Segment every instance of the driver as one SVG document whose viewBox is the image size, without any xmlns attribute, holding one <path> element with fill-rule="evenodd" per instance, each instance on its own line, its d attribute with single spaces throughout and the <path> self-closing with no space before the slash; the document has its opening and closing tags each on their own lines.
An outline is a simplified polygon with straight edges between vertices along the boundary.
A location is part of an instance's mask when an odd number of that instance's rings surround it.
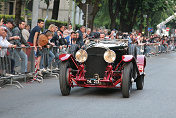
<svg viewBox="0 0 176 118">
<path fill-rule="evenodd" d="M 100 38 L 98 39 L 102 40 L 105 39 L 105 34 L 104 33 L 100 33 Z"/>
</svg>

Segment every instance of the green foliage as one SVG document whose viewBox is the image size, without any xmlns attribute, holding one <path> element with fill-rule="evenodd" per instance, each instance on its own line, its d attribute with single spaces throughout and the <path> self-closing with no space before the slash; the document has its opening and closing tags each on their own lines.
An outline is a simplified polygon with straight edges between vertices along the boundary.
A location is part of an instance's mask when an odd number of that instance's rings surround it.
<svg viewBox="0 0 176 118">
<path fill-rule="evenodd" d="M 147 15 L 149 24 L 149 27 L 156 27 L 156 25 L 163 21 L 170 16 L 173 15 L 174 12 L 176 12 L 176 0 L 134 0 L 117 0 L 112 2 L 115 2 L 113 3 L 119 2 L 119 4 L 120 8 L 118 12 L 118 16 L 115 22 L 118 25 L 126 24 L 122 26 L 132 26 L 132 28 L 136 28 L 139 29 L 139 25 L 142 24 L 144 29 L 146 26 L 147 28 L 147 22 L 146 18 L 143 17 L 143 15 Z M 101 2 L 102 6 L 97 14 L 95 18 L 94 24 L 99 27 L 102 26 L 106 26 L 108 29 L 109 27 L 111 22 L 110 18 L 110 14 L 108 10 L 108 4 L 110 0 L 102 0 Z M 113 4 L 112 9 L 113 7 L 113 11 L 115 11 L 117 5 L 115 4 Z M 135 17 L 135 13 L 136 11 L 137 15 Z M 175 22 L 174 20 L 173 22 Z M 134 18 L 131 18 L 132 17 Z"/>
<path fill-rule="evenodd" d="M 54 20 L 47 20 L 46 22 L 46 26 L 45 24 L 46 28 L 49 27 L 50 24 L 55 24 L 56 26 L 60 26 L 62 24 L 66 26 L 67 24 L 67 22 L 65 22 Z"/>
<path fill-rule="evenodd" d="M 8 2 L 10 0 L 0 0 L 0 2 Z"/>
<path fill-rule="evenodd" d="M 173 15 L 175 9 L 176 3 L 175 1 L 171 0 L 166 0 L 168 1 L 162 0 L 145 0 L 146 2 L 145 7 L 144 5 L 145 11 L 144 10 L 145 14 L 147 14 L 151 21 L 150 24 L 150 26 L 155 28 L 157 24 L 158 25 L 161 22 L 163 21 L 170 16 Z"/>
<path fill-rule="evenodd" d="M 50 24 L 55 24 L 57 26 L 63 25 L 67 26 L 67 22 L 64 22 L 56 20 L 47 20 L 46 23 L 46 28 L 48 28 Z M 1 15 L 0 13 L 0 19 L 2 19 L 3 18 L 5 22 L 7 19 L 13 19 L 14 20 L 15 19 L 15 15 Z M 28 19 L 28 24 L 30 25 L 32 20 L 33 19 Z M 82 25 L 76 25 L 76 29 L 79 29 L 81 26 Z M 21 18 L 24 20 L 24 19 L 22 16 Z"/>
<path fill-rule="evenodd" d="M 94 26 L 97 27 L 105 26 L 106 28 L 110 28 L 110 19 L 108 9 L 108 0 L 102 0 L 101 3 L 102 8 L 101 6 L 100 9 L 95 18 L 94 22 Z"/>
<path fill-rule="evenodd" d="M 3 19 L 1 18 L 6 19 L 15 19 L 15 15 L 1 15 L 0 13 L 0 19 Z"/>
</svg>

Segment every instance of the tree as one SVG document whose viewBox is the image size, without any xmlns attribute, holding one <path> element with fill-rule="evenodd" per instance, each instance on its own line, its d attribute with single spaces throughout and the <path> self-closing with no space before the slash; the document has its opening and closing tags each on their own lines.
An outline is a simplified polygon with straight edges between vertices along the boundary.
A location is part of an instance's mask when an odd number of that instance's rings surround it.
<svg viewBox="0 0 176 118">
<path fill-rule="evenodd" d="M 92 29 L 93 29 L 93 25 L 95 17 L 101 6 L 101 0 L 86 0 L 85 4 L 84 2 L 83 4 L 82 0 L 76 0 L 76 2 L 79 8 L 83 11 L 84 15 L 86 15 L 87 5 L 88 4 L 89 4 L 88 7 L 88 11 L 89 9 L 88 14 L 88 27 Z M 84 26 L 86 24 L 86 20 L 84 20 Z"/>
<path fill-rule="evenodd" d="M 28 23 L 28 21 L 29 9 L 27 7 L 30 1 L 31 0 L 24 0 L 24 18 L 26 23 Z"/>
<path fill-rule="evenodd" d="M 111 21 L 109 13 L 108 0 L 102 0 L 101 3 L 102 7 L 100 7 L 100 9 L 95 17 L 94 23 L 95 27 L 99 27 L 104 26 L 107 28 L 110 28 L 110 23 Z"/>
<path fill-rule="evenodd" d="M 52 19 L 57 20 L 58 18 L 58 14 L 59 10 L 60 0 L 54 0 L 53 8 L 52 15 Z"/>
<path fill-rule="evenodd" d="M 108 4 L 109 2 L 108 7 L 109 5 L 109 13 L 111 21 L 110 29 L 111 28 L 112 29 L 116 28 L 116 22 L 117 16 L 120 14 L 118 14 L 120 6 L 119 7 L 120 1 L 120 0 L 113 1 L 115 0 L 113 0 L 109 0 Z"/>
<path fill-rule="evenodd" d="M 22 0 L 16 0 L 16 5 L 15 12 L 16 10 L 15 15 L 15 23 L 18 24 L 19 24 L 19 22 L 21 19 L 21 12 L 22 4 Z"/>
</svg>

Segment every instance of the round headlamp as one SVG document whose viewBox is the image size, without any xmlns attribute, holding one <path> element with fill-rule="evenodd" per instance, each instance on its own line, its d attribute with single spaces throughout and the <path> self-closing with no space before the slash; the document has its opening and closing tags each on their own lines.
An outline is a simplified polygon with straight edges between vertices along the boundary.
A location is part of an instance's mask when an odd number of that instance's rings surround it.
<svg viewBox="0 0 176 118">
<path fill-rule="evenodd" d="M 76 57 L 76 61 L 80 62 L 81 63 L 85 62 L 87 60 L 88 56 L 87 52 L 85 50 L 81 49 L 77 51 L 75 57 Z"/>
<path fill-rule="evenodd" d="M 116 53 L 115 52 L 111 50 L 107 50 L 104 54 L 104 59 L 107 63 L 111 63 L 115 61 L 116 57 Z"/>
</svg>

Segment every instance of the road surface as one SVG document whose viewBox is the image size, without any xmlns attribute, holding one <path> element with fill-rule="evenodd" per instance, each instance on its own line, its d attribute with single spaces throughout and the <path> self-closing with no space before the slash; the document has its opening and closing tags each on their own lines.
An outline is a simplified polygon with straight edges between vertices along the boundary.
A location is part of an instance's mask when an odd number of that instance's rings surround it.
<svg viewBox="0 0 176 118">
<path fill-rule="evenodd" d="M 133 85 L 133 89 L 130 98 L 122 98 L 121 91 L 120 89 L 111 89 L 89 88 L 73 88 L 71 92 L 70 96 L 62 96 L 59 90 L 59 80 L 55 78 L 45 79 L 43 83 L 34 83 L 28 84 L 22 83 L 26 88 L 20 89 L 10 86 L 0 89 L 0 118 L 172 118 L 176 117 L 176 57 L 176 53 L 170 53 L 168 54 L 163 54 L 159 56 L 147 58 L 147 62 L 145 82 L 144 90 L 140 91 L 136 90 L 135 82 Z"/>
</svg>

